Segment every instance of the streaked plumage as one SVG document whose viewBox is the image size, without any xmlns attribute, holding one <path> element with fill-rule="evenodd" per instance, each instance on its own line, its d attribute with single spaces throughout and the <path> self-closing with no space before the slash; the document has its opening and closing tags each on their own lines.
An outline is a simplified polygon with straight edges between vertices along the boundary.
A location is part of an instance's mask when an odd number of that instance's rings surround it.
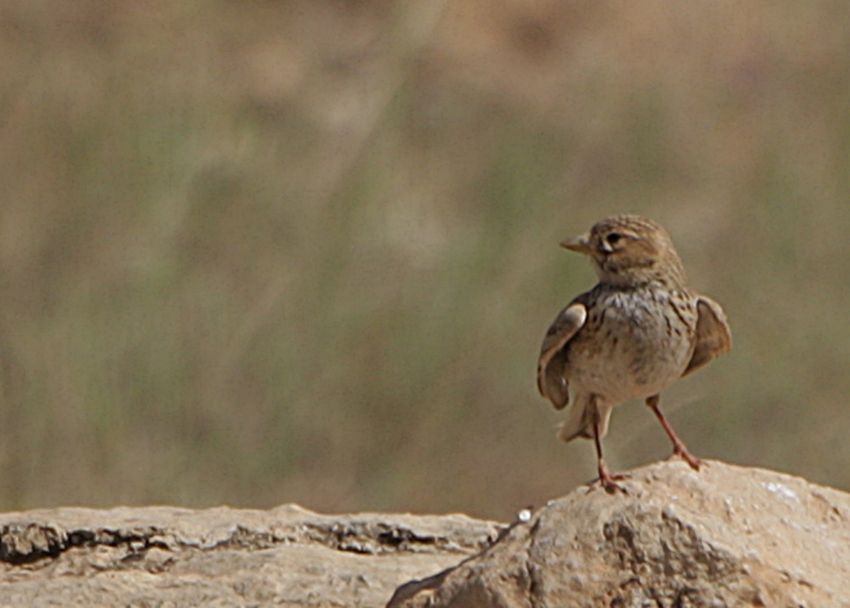
<svg viewBox="0 0 850 608">
<path fill-rule="evenodd" d="M 607 490 L 616 489 L 615 477 L 608 473 L 601 455 L 601 439 L 606 435 L 612 408 L 628 399 L 643 398 L 658 417 L 674 444 L 674 451 L 696 469 L 700 461 L 691 456 L 658 409 L 658 394 L 678 378 L 697 369 L 731 348 L 731 335 L 722 308 L 711 299 L 688 289 L 683 266 L 668 234 L 662 227 L 648 219 L 633 215 L 621 215 L 604 219 L 593 226 L 587 234 L 561 244 L 567 248 L 589 256 L 600 281 L 593 289 L 578 296 L 557 316 L 544 337 L 538 367 L 538 389 L 559 410 L 572 401 L 572 407 L 559 432 L 559 437 L 567 442 L 578 436 L 596 439 L 600 481 Z"/>
</svg>

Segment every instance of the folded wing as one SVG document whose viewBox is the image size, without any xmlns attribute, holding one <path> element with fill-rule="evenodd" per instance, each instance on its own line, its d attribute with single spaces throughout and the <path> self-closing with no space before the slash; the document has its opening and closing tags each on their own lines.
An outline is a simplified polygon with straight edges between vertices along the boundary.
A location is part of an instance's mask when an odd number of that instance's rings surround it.
<svg viewBox="0 0 850 608">
<path fill-rule="evenodd" d="M 696 346 L 690 362 L 682 375 L 684 376 L 706 364 L 714 358 L 729 351 L 732 346 L 731 334 L 727 319 L 720 305 L 708 297 L 700 295 L 697 299 L 698 320 L 696 330 Z"/>
<path fill-rule="evenodd" d="M 542 343 L 538 366 L 537 378 L 538 388 L 541 394 L 552 402 L 555 408 L 560 409 L 566 406 L 569 400 L 568 381 L 565 375 L 566 353 L 564 348 L 567 344 L 585 323 L 587 316 L 587 310 L 583 304 L 576 302 L 568 306 L 560 312 L 549 328 Z"/>
</svg>

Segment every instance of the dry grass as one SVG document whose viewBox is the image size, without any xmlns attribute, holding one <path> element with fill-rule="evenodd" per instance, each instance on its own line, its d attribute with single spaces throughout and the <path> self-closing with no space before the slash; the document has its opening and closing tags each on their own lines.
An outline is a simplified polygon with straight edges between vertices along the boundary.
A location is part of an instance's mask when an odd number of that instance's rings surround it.
<svg viewBox="0 0 850 608">
<path fill-rule="evenodd" d="M 0 10 L 0 389 L 0 509 L 69 504 L 149 503 L 270 505 L 293 500 L 321 510 L 458 510 L 504 518 L 526 504 L 539 504 L 593 475 L 591 445 L 555 442 L 556 416 L 535 393 L 533 373 L 541 334 L 561 304 L 593 282 L 589 267 L 559 251 L 555 243 L 611 211 L 647 213 L 671 228 L 695 284 L 726 305 L 737 341 L 734 353 L 681 384 L 665 400 L 682 435 L 697 454 L 789 470 L 822 482 L 849 488 L 850 296 L 850 43 L 846 6 L 841 2 L 713 4 L 512 2 L 311 2 L 122 2 L 10 0 Z M 666 441 L 649 414 L 636 404 L 616 412 L 608 447 L 613 466 L 626 467 L 667 455 Z"/>
</svg>

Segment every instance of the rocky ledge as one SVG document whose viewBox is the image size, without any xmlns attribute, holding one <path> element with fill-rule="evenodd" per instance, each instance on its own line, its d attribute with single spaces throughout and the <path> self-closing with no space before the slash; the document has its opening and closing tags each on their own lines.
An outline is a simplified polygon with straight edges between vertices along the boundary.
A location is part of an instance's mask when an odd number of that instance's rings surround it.
<svg viewBox="0 0 850 608">
<path fill-rule="evenodd" d="M 481 551 L 498 536 L 499 525 L 458 515 L 416 516 L 386 514 L 320 515 L 291 504 L 267 511 L 222 508 L 193 510 L 165 507 L 121 508 L 106 510 L 66 508 L 0 514 L 0 606 L 108 606 L 135 607 L 250 606 L 323 607 L 384 606 L 398 584 L 437 571 Z"/>
<path fill-rule="evenodd" d="M 637 469 L 623 485 L 627 492 L 614 494 L 580 488 L 510 525 L 475 520 L 461 515 L 421 516 L 382 514 L 324 516 L 290 505 L 267 511 L 228 509 L 191 510 L 166 507 L 91 509 L 64 508 L 0 514 L 0 606 L 228 606 L 393 607 L 534 608 L 546 606 L 670 607 L 709 606 L 850 606 L 850 495 L 778 473 L 711 462 L 698 474 L 676 460 Z"/>
</svg>

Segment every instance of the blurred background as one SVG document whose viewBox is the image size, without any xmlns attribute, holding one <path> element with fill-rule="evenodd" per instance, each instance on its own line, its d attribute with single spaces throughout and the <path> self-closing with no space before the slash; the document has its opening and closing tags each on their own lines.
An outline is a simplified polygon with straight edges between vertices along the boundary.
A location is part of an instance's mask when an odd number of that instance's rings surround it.
<svg viewBox="0 0 850 608">
<path fill-rule="evenodd" d="M 596 475 L 591 442 L 560 443 L 554 438 L 559 415 L 535 392 L 535 367 L 542 334 L 560 308 L 595 281 L 588 262 L 556 246 L 607 214 L 628 211 L 649 215 L 671 230 L 695 287 L 723 303 L 733 327 L 735 350 L 666 393 L 661 404 L 692 451 L 701 456 L 782 470 L 850 490 L 850 237 L 850 8 L 843 2 L 704 3 L 441 0 L 48 1 L 6 0 L 0 14 L 0 508 L 135 504 L 270 506 L 292 501 L 322 511 L 394 510 L 457 512 L 508 520 L 525 505 L 540 505 Z M 623 470 L 669 456 L 669 443 L 649 410 L 634 402 L 615 411 L 606 445 L 610 467 Z"/>
</svg>

